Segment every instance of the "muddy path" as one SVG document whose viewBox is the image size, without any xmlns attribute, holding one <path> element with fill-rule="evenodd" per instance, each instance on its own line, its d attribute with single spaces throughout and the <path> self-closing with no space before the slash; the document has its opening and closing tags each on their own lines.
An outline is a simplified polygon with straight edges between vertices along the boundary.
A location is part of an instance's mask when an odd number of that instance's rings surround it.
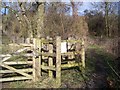
<svg viewBox="0 0 120 90">
<path fill-rule="evenodd" d="M 107 64 L 106 63 L 105 58 L 106 60 L 106 56 L 103 55 L 98 53 L 93 49 L 94 50 L 91 50 L 89 51 L 90 57 L 94 58 L 93 63 L 94 61 L 94 66 L 93 64 L 94 69 L 90 76 L 90 79 L 87 83 L 87 88 L 93 88 L 91 89 L 97 88 L 101 89 L 106 88 L 112 88 L 112 85 L 111 87 L 110 83 L 107 78 L 108 78 L 109 73 L 107 72 L 109 72 L 109 68 Z M 92 63 L 92 60 L 91 61 Z"/>
</svg>

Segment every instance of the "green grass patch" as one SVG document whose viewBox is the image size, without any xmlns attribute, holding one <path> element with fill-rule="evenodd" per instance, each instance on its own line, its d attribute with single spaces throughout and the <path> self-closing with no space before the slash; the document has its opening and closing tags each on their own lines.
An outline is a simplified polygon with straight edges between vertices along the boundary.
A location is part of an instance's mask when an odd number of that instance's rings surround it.
<svg viewBox="0 0 120 90">
<path fill-rule="evenodd" d="M 85 70 L 81 73 L 78 68 L 73 68 L 64 70 L 63 69 L 61 78 L 62 80 L 62 84 L 60 88 L 84 88 L 89 80 L 91 80 L 92 76 L 93 73 L 98 72 L 100 71 L 98 70 L 97 72 L 96 67 L 97 66 L 98 66 L 102 67 L 107 76 L 108 77 L 106 77 L 108 81 L 113 81 L 114 85 L 115 88 L 119 88 L 120 86 L 118 85 L 120 85 L 119 81 L 120 81 L 113 71 L 112 71 L 107 62 L 109 62 L 110 66 L 111 65 L 116 71 L 117 69 L 115 65 L 115 61 L 114 63 L 115 56 L 112 56 L 114 55 L 108 53 L 104 50 L 98 46 L 91 46 L 87 49 L 86 54 L 86 66 Z M 37 82 L 35 83 L 31 81 L 21 81 L 13 82 L 10 84 L 12 88 L 19 88 L 23 87 L 28 88 L 54 88 L 56 86 L 56 82 L 55 79 L 50 79 L 46 77 L 48 76 L 43 75 L 41 79 Z"/>
</svg>

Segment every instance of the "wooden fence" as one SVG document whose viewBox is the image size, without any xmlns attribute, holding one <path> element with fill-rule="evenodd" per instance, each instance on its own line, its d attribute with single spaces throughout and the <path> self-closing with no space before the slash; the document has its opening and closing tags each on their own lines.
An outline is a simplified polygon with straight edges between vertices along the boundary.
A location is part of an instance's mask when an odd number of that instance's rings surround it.
<svg viewBox="0 0 120 90">
<path fill-rule="evenodd" d="M 81 68 L 81 69 L 85 68 L 85 55 L 84 42 L 83 38 L 82 40 L 61 40 L 61 37 L 57 36 L 55 41 L 50 39 L 39 39 L 35 38 L 32 40 L 32 44 L 21 44 L 25 46 L 26 47 L 15 52 L 15 54 L 11 55 L 12 54 L 4 55 L 0 55 L 3 59 L 0 62 L 0 66 L 3 68 L 7 68 L 7 70 L 5 69 L 4 71 L 4 69 L 0 71 L 0 74 L 4 74 L 17 73 L 21 75 L 22 76 L 16 77 L 11 77 L 3 78 L 5 77 L 0 78 L 0 82 L 9 81 L 17 80 L 21 80 L 32 79 L 33 81 L 37 81 L 41 78 L 42 74 L 42 70 L 46 70 L 48 72 L 48 76 L 51 78 L 56 78 L 56 82 L 59 87 L 61 84 L 61 72 L 62 68 L 66 68 L 75 67 L 77 66 Z M 61 42 L 73 43 L 77 43 L 81 45 L 80 47 L 81 47 L 80 51 L 78 50 L 74 50 L 74 47 L 73 50 L 67 50 L 67 52 L 63 53 L 61 53 Z M 15 56 L 19 56 L 23 57 L 24 56 L 32 59 L 25 61 L 6 61 L 8 60 L 12 57 L 14 57 Z M 26 65 L 24 64 L 31 65 L 30 67 L 19 69 L 16 68 L 12 65 Z M 28 54 L 29 53 L 24 54 L 20 54 L 20 53 L 25 51 L 26 50 L 32 51 L 32 52 Z M 57 73 L 54 76 L 53 71 Z M 44 61 L 48 60 L 47 61 L 47 62 Z M 81 60 L 78 60 L 79 59 Z"/>
<path fill-rule="evenodd" d="M 11 60 L 9 59 L 13 58 L 17 56 L 20 56 L 20 53 L 30 48 L 31 47 L 27 47 L 23 48 L 17 51 L 13 54 L 1 55 L 0 56 L 2 59 L 1 61 L 0 59 L 0 65 L 2 68 L 2 70 L 0 70 L 0 74 L 2 74 L 2 77 L 0 78 L 0 82 L 7 81 L 19 80 L 32 79 L 32 75 L 29 75 L 28 72 L 32 72 L 33 70 L 33 68 L 26 68 L 18 69 L 14 66 L 20 65 L 18 66 L 27 65 L 31 65 L 34 63 L 31 61 L 25 61 L 27 60 L 23 61 L 15 60 Z M 10 77 L 4 78 L 4 75 L 7 75 L 12 73 L 17 73 L 21 75 L 14 77 Z M 26 55 L 21 55 L 22 57 Z"/>
</svg>

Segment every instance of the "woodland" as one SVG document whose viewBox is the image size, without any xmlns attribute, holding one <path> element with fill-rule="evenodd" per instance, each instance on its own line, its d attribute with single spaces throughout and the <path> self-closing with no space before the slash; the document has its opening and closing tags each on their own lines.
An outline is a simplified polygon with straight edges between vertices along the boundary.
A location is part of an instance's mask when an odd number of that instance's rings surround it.
<svg viewBox="0 0 120 90">
<path fill-rule="evenodd" d="M 61 36 L 62 39 L 67 39 L 68 37 L 72 37 L 76 39 L 84 38 L 85 42 L 85 55 L 86 67 L 84 71 L 82 72 L 75 68 L 67 69 L 62 71 L 61 86 L 58 88 L 81 88 L 85 89 L 90 88 L 94 89 L 97 88 L 103 89 L 104 88 L 114 88 L 119 89 L 120 87 L 120 31 L 120 2 L 74 2 L 74 0 L 69 0 L 69 2 L 60 2 L 62 1 L 54 2 L 49 1 L 41 2 L 35 0 L 35 2 L 31 2 L 27 1 L 26 2 L 22 2 L 18 0 L 14 2 L 6 2 L 3 0 L 0 5 L 1 7 L 1 17 L 1 26 L 0 30 L 1 34 L 1 42 L 2 40 L 0 47 L 1 52 L 0 54 L 4 54 L 11 53 L 17 50 L 19 48 L 17 47 L 11 46 L 13 47 L 8 47 L 9 44 L 14 43 L 14 44 L 25 43 L 27 38 L 43 38 L 50 37 L 54 39 L 55 39 L 56 36 Z M 35 83 L 28 80 L 24 81 L 9 82 L 3 83 L 3 88 L 54 88 L 55 84 L 54 85 L 54 80 L 43 80 L 46 76 L 42 78 L 42 79 Z M 82 10 L 85 3 L 89 3 L 90 7 L 88 9 Z"/>
</svg>

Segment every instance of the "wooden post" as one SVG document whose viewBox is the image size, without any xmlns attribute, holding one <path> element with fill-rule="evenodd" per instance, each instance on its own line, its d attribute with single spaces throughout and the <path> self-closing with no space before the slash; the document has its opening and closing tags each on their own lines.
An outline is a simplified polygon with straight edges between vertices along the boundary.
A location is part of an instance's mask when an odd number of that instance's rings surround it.
<svg viewBox="0 0 120 90">
<path fill-rule="evenodd" d="M 53 66 L 53 57 L 49 57 L 48 65 L 51 66 Z M 53 53 L 53 45 L 51 44 L 49 44 L 48 49 L 49 49 L 49 53 Z M 53 73 L 50 69 L 49 71 L 49 77 L 52 78 L 53 78 Z"/>
<path fill-rule="evenodd" d="M 41 54 L 38 59 L 38 64 L 39 68 L 38 66 L 39 73 L 39 77 L 41 77 L 41 67 L 42 69 L 41 64 Z M 38 45 L 39 49 L 38 49 L 40 53 L 41 51 L 41 47 L 42 49 L 41 43 L 41 39 L 39 39 L 38 43 L 39 41 Z"/>
<path fill-rule="evenodd" d="M 42 55 L 42 61 L 43 59 L 42 64 L 44 66 L 45 66 L 45 62 L 44 61 L 45 57 L 46 56 Z M 42 42 L 41 43 L 42 46 L 40 47 L 44 48 L 44 43 Z M 44 41 L 45 39 L 46 38 L 41 38 L 41 40 Z M 42 53 L 44 52 L 43 50 Z"/>
<path fill-rule="evenodd" d="M 68 59 L 73 59 L 74 58 L 74 54 L 70 55 L 68 55 Z M 68 49 L 70 49 L 72 45 L 72 43 L 70 42 L 68 42 Z M 76 62 L 74 61 L 68 61 L 68 64 L 72 64 Z M 69 37 L 68 40 L 71 40 L 73 38 Z"/>
<path fill-rule="evenodd" d="M 56 76 L 57 86 L 59 87 L 61 84 L 61 38 L 62 37 L 58 36 L 56 38 Z"/>
<path fill-rule="evenodd" d="M 41 56 L 39 56 L 36 58 L 34 53 L 33 60 L 33 81 L 38 81 L 40 79 L 41 75 Z M 39 39 L 33 39 L 34 48 L 35 52 L 37 49 L 40 53 L 41 51 L 41 40 Z"/>
<path fill-rule="evenodd" d="M 36 44 L 36 39 L 34 37 L 33 42 L 34 48 L 33 46 L 34 49 L 33 54 L 34 52 L 33 61 L 33 81 L 36 81 L 36 76 L 35 65 L 36 57 L 35 56 Z"/>
<path fill-rule="evenodd" d="M 30 44 L 30 38 L 27 38 L 26 41 L 27 44 Z"/>
<path fill-rule="evenodd" d="M 84 39 L 82 39 L 82 45 L 81 54 L 82 66 L 84 69 L 85 67 L 85 50 L 84 43 Z"/>
</svg>

